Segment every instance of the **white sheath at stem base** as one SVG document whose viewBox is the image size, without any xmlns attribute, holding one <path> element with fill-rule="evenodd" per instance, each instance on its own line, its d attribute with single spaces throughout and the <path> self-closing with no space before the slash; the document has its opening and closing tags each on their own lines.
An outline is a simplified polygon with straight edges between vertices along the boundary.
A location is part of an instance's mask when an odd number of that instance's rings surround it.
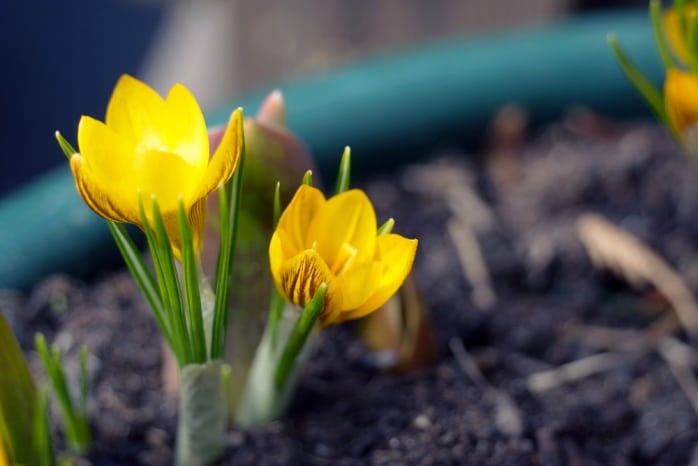
<svg viewBox="0 0 698 466">
<path fill-rule="evenodd" d="M 276 339 L 272 341 L 271 329 L 268 324 L 257 348 L 243 392 L 242 396 L 235 412 L 235 421 L 237 425 L 244 427 L 262 424 L 277 420 L 283 415 L 296 382 L 298 370 L 313 344 L 313 335 L 309 336 L 304 348 L 299 355 L 284 387 L 275 387 L 275 372 L 284 347 L 292 330 L 299 311 L 294 305 L 287 305 L 283 312 L 283 316 L 278 323 Z"/>
<path fill-rule="evenodd" d="M 223 454 L 225 443 L 225 434 L 227 413 L 221 360 L 215 360 L 202 364 L 190 364 L 180 369 L 180 390 L 177 437 L 176 466 L 201 466 L 211 464 Z"/>
</svg>

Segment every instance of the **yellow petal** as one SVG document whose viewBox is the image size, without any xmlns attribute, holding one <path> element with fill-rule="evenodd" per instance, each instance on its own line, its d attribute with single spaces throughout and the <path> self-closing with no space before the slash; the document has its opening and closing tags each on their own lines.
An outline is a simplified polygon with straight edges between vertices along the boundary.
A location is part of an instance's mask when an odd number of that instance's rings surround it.
<svg viewBox="0 0 698 466">
<path fill-rule="evenodd" d="M 337 286 L 338 292 L 341 296 L 341 311 L 332 317 L 331 322 L 328 318 L 321 321 L 323 325 L 336 324 L 350 319 L 354 319 L 363 316 L 353 311 L 362 305 L 371 296 L 375 293 L 376 287 L 380 282 L 384 267 L 380 262 L 372 261 L 354 267 L 337 277 Z"/>
<path fill-rule="evenodd" d="M 89 162 L 90 167 L 96 175 L 106 183 L 120 184 L 128 179 L 133 169 L 135 152 L 135 147 L 120 137 L 103 123 L 88 116 L 82 116 L 78 126 L 78 146 L 80 154 Z"/>
<path fill-rule="evenodd" d="M 698 122 L 698 76 L 692 73 L 687 72 L 683 72 L 675 68 L 670 68 L 667 72 L 664 91 L 665 105 L 670 122 L 678 133 L 682 134 L 686 128 Z"/>
<path fill-rule="evenodd" d="M 270 267 L 274 281 L 278 289 L 282 291 L 281 272 L 281 267 L 285 260 L 282 248 L 282 242 L 278 229 L 272 236 L 269 247 L 269 255 Z"/>
<path fill-rule="evenodd" d="M 192 234 L 193 246 L 194 251 L 198 254 L 202 250 L 203 242 L 203 238 L 206 220 L 206 206 L 207 199 L 204 197 L 195 203 L 191 208 L 188 216 Z"/>
<path fill-rule="evenodd" d="M 87 205 L 99 215 L 109 220 L 119 222 L 136 223 L 140 223 L 140 217 L 137 207 L 137 194 L 135 191 L 132 198 L 128 198 L 122 193 L 116 197 L 114 191 L 105 190 L 103 184 L 99 182 L 93 171 L 92 171 L 85 160 L 80 153 L 73 155 L 70 160 L 70 166 L 74 176 L 76 187 L 81 196 Z"/>
<path fill-rule="evenodd" d="M 377 250 L 376 259 L 384 265 L 382 276 L 373 293 L 362 305 L 347 314 L 346 319 L 354 319 L 368 314 L 384 304 L 400 287 L 410 272 L 415 256 L 418 243 L 417 239 L 408 239 L 396 234 L 385 234 L 377 237 Z"/>
<path fill-rule="evenodd" d="M 220 186 L 228 181 L 232 175 L 238 163 L 242 149 L 243 139 L 243 126 L 242 109 L 237 109 L 232 114 L 224 135 L 219 145 L 209 163 L 203 178 L 200 183 L 194 196 L 198 198 L 204 197 Z"/>
<path fill-rule="evenodd" d="M 326 202 L 325 198 L 321 191 L 316 188 L 301 184 L 291 201 L 280 217 L 277 229 L 285 232 L 285 236 L 284 249 L 294 251 L 298 253 L 313 246 L 312 241 L 307 235 L 314 217 Z"/>
<path fill-rule="evenodd" d="M 323 309 L 323 314 L 336 312 L 338 306 L 335 281 L 329 269 L 317 252 L 309 249 L 302 252 L 283 264 L 279 269 L 280 285 L 280 290 L 287 300 L 299 306 L 303 307 L 310 301 L 320 285 L 326 282 L 327 288 L 325 296 L 325 305 Z"/>
<path fill-rule="evenodd" d="M 178 154 L 197 170 L 199 177 L 205 171 L 209 157 L 209 143 L 205 120 L 197 101 L 188 89 L 180 84 L 175 84 L 170 90 L 165 101 L 164 111 L 162 115 L 162 121 L 158 122 L 162 141 L 165 145 L 161 149 Z"/>
<path fill-rule="evenodd" d="M 163 118 L 165 103 L 161 96 L 146 84 L 128 75 L 122 75 L 116 85 L 108 105 L 105 121 L 106 125 L 112 129 L 121 137 L 147 148 L 164 148 L 159 132 L 159 123 Z"/>
<path fill-rule="evenodd" d="M 192 172 L 192 166 L 177 154 L 168 152 L 150 150 L 142 154 L 142 166 L 133 172 L 137 192 L 140 191 L 145 198 L 155 194 L 163 216 L 168 212 L 177 212 L 179 203 L 179 197 L 183 195 L 185 206 L 187 210 L 199 199 L 191 194 L 197 190 L 199 181 Z"/>
<path fill-rule="evenodd" d="M 377 227 L 375 213 L 371 203 L 363 191 L 354 189 L 344 192 L 329 199 L 316 214 L 311 222 L 306 241 L 316 242 L 318 251 L 334 273 L 339 273 L 346 265 L 347 258 L 346 253 L 347 249 L 353 249 L 355 255 L 352 260 L 358 263 L 369 261 L 374 257 L 376 232 Z"/>
</svg>

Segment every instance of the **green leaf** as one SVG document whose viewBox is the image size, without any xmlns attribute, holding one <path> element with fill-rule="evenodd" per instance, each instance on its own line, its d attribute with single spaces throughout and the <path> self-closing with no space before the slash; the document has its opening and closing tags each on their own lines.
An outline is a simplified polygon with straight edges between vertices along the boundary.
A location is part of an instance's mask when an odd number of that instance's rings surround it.
<svg viewBox="0 0 698 466">
<path fill-rule="evenodd" d="M 304 175 L 302 180 L 302 184 L 305 185 L 313 187 L 313 177 L 312 170 L 307 170 Z"/>
<path fill-rule="evenodd" d="M 40 464 L 41 453 L 36 450 L 33 440 L 35 411 L 37 406 L 37 392 L 36 387 L 21 349 L 1 310 L 0 313 L 0 369 L 0 414 L 0 437 L 4 443 L 12 463 L 26 465 Z"/>
<path fill-rule="evenodd" d="M 174 348 L 174 341 L 173 330 L 165 310 L 162 298 L 153 274 L 147 266 L 140 252 L 126 230 L 121 224 L 111 221 L 107 221 L 108 226 L 120 252 L 128 268 L 131 273 L 149 305 L 152 311 L 157 323 L 170 347 Z M 175 351 L 175 356 L 179 356 Z"/>
<path fill-rule="evenodd" d="M 91 444 L 91 436 L 86 412 L 78 411 L 72 398 L 62 365 L 62 356 L 57 346 L 50 350 L 42 333 L 37 333 L 35 337 L 35 346 L 41 360 L 44 370 L 57 399 L 62 413 L 62 419 L 67 441 L 71 449 L 76 453 L 81 454 L 87 451 Z"/>
<path fill-rule="evenodd" d="M 696 57 L 698 57 L 698 11 L 692 11 L 688 18 L 687 44 L 689 52 L 689 57 L 690 65 L 694 72 L 698 70 L 698 64 L 696 61 Z"/>
<path fill-rule="evenodd" d="M 244 167 L 246 155 L 244 132 L 240 157 L 234 174 L 224 187 L 220 197 L 221 233 L 219 252 L 216 267 L 215 290 L 215 300 L 210 353 L 211 359 L 222 358 L 225 347 L 225 340 L 230 304 L 230 290 L 232 279 L 232 268 L 238 231 L 238 222 L 241 205 Z"/>
<path fill-rule="evenodd" d="M 272 347 L 275 347 L 278 337 L 278 327 L 282 317 L 285 304 L 285 300 L 274 284 L 272 287 L 268 325 L 271 333 L 271 337 Z"/>
<path fill-rule="evenodd" d="M 55 136 L 61 149 L 63 150 L 64 154 L 68 160 L 77 152 L 67 140 L 63 137 L 59 131 L 55 131 Z"/>
<path fill-rule="evenodd" d="M 609 34 L 607 40 L 624 74 L 646 101 L 658 119 L 666 125 L 670 126 L 667 119 L 662 96 L 657 88 L 641 73 L 636 68 L 627 57 L 621 48 L 614 34 Z"/>
<path fill-rule="evenodd" d="M 342 155 L 338 172 L 335 191 L 336 194 L 339 194 L 348 190 L 350 186 L 351 172 L 351 150 L 349 146 L 346 146 Z"/>
<path fill-rule="evenodd" d="M 273 224 L 273 229 L 276 229 L 282 212 L 281 204 L 280 187 L 280 182 L 277 182 L 275 188 L 273 203 L 273 218 L 272 216 L 273 221 L 272 226 Z"/>
<path fill-rule="evenodd" d="M 318 288 L 310 302 L 306 305 L 291 332 L 285 345 L 274 374 L 274 380 L 277 390 L 283 393 L 285 385 L 296 365 L 296 360 L 303 348 L 311 331 L 315 324 L 324 306 L 324 299 L 327 286 L 324 282 Z"/>
<path fill-rule="evenodd" d="M 674 0 L 673 6 L 676 11 L 679 21 L 679 25 L 681 30 L 681 34 L 686 35 L 687 30 L 686 9 L 686 0 Z"/>
<path fill-rule="evenodd" d="M 182 244 L 182 262 L 189 340 L 192 344 L 193 362 L 198 363 L 204 363 L 207 358 L 207 351 L 202 314 L 201 297 L 199 287 L 199 279 L 197 258 L 193 246 L 193 241 L 188 218 L 182 201 L 180 199 L 178 211 L 178 220 Z"/>
<path fill-rule="evenodd" d="M 88 417 L 89 386 L 88 369 L 88 360 L 89 356 L 87 347 L 83 345 L 80 351 L 80 414 L 86 418 Z"/>
<path fill-rule="evenodd" d="M 37 403 L 34 422 L 34 446 L 39 457 L 38 466 L 55 466 L 55 459 L 49 417 L 49 406 L 48 393 L 46 389 L 41 389 L 37 397 Z"/>
<path fill-rule="evenodd" d="M 395 223 L 394 219 L 393 218 L 389 218 L 386 222 L 379 227 L 377 231 L 377 235 L 381 235 L 391 233 L 394 227 Z"/>
<path fill-rule="evenodd" d="M 156 198 L 152 198 L 151 206 L 154 224 L 154 228 L 150 227 L 141 199 L 139 197 L 139 205 L 141 220 L 153 260 L 161 296 L 164 304 L 164 312 L 168 321 L 173 330 L 173 343 L 172 350 L 176 355 L 181 368 L 192 361 L 192 348 L 188 337 L 179 280 L 174 262 L 174 256 Z"/>
<path fill-rule="evenodd" d="M 650 0 L 649 7 L 649 12 L 655 39 L 661 59 L 666 69 L 674 66 L 671 52 L 668 45 L 664 29 L 662 23 L 662 15 L 661 2 L 658 0 Z M 682 24 L 685 25 L 685 18 L 684 16 Z"/>
</svg>

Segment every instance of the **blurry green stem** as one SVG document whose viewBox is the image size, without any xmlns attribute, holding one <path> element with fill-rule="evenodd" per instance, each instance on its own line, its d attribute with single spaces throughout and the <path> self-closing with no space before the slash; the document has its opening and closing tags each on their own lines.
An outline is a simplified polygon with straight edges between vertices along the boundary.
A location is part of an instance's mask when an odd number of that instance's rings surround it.
<svg viewBox="0 0 698 466">
<path fill-rule="evenodd" d="M 84 454 L 91 447 L 91 436 L 87 409 L 86 350 L 81 351 L 80 392 L 81 397 L 77 409 L 71 395 L 62 365 L 62 356 L 58 348 L 49 348 L 43 335 L 39 333 L 35 338 L 36 349 L 40 357 L 45 372 L 54 391 L 63 415 L 63 421 L 66 437 L 70 448 L 77 454 Z"/>
<path fill-rule="evenodd" d="M 52 437 L 51 433 L 49 417 L 49 406 L 48 393 L 46 389 L 42 389 L 37 396 L 37 404 L 34 422 L 34 428 L 33 447 L 37 453 L 39 462 L 39 466 L 54 466 L 55 462 Z"/>
</svg>

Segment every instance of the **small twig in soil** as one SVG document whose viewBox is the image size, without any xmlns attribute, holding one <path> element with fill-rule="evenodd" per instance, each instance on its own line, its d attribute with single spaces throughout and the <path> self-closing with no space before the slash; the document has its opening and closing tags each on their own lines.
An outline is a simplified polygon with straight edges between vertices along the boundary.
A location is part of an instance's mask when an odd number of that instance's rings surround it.
<svg viewBox="0 0 698 466">
<path fill-rule="evenodd" d="M 458 255 L 465 278 L 469 281 L 472 287 L 471 297 L 474 304 L 478 309 L 484 310 L 488 310 L 492 308 L 496 302 L 497 298 L 493 288 L 488 267 L 487 266 L 481 248 L 474 231 L 468 224 L 452 217 L 448 222 L 448 230 Z"/>
<path fill-rule="evenodd" d="M 698 305 L 692 293 L 680 275 L 663 259 L 647 245 L 631 234 L 596 214 L 584 214 L 578 219 L 577 228 L 579 237 L 587 249 L 592 262 L 597 266 L 607 268 L 626 279 L 630 283 L 637 286 L 646 283 L 652 284 L 671 304 L 684 328 L 694 339 L 698 339 Z"/>
<path fill-rule="evenodd" d="M 692 368 L 698 361 L 698 356 L 693 349 L 676 339 L 671 337 L 662 341 L 658 347 L 659 353 L 668 364 L 676 380 L 691 404 L 695 412 L 698 414 L 698 382 Z"/>
<path fill-rule="evenodd" d="M 562 385 L 580 380 L 595 374 L 613 369 L 627 362 L 627 356 L 618 353 L 606 352 L 579 359 L 559 366 L 553 369 L 534 373 L 527 377 L 526 383 L 529 390 L 535 393 L 540 393 L 558 387 Z"/>
<path fill-rule="evenodd" d="M 679 327 L 679 323 L 675 314 L 668 314 L 657 320 L 643 330 L 614 328 L 594 325 L 574 324 L 565 325 L 564 332 L 565 336 L 569 339 L 582 342 L 587 346 L 597 349 L 610 350 L 622 352 L 631 352 L 646 351 L 655 347 L 659 342 L 672 335 Z"/>
<path fill-rule="evenodd" d="M 471 381 L 483 392 L 483 396 L 488 399 L 494 404 L 495 416 L 495 424 L 500 431 L 505 434 L 516 437 L 520 436 L 523 432 L 523 424 L 520 411 L 515 402 L 507 393 L 490 385 L 465 347 L 460 339 L 454 337 L 449 340 L 449 345 L 460 368 Z"/>
</svg>

